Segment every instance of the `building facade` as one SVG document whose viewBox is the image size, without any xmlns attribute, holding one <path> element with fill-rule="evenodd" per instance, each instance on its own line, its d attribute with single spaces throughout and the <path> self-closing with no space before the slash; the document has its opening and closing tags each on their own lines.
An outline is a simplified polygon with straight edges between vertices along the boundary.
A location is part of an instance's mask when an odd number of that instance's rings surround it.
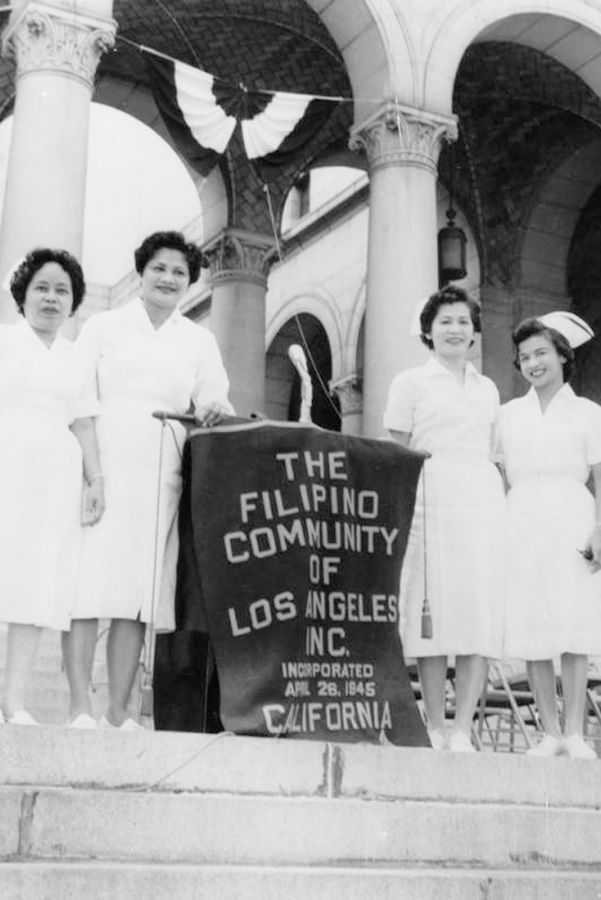
<svg viewBox="0 0 601 900">
<path fill-rule="evenodd" d="M 235 138 L 206 178 L 184 157 L 203 215 L 181 225 L 204 249 L 211 264 L 185 303 L 189 317 L 206 320 L 218 338 L 230 374 L 234 404 L 242 415 L 256 410 L 281 419 L 295 416 L 299 386 L 286 351 L 291 342 L 305 345 L 314 381 L 314 419 L 320 424 L 364 435 L 379 435 L 387 387 L 395 372 L 423 360 L 425 351 L 410 329 L 417 303 L 438 287 L 437 236 L 451 201 L 468 241 L 466 287 L 482 301 L 483 329 L 477 360 L 507 400 L 522 388 L 512 365 L 510 331 L 519 318 L 557 308 L 571 308 L 601 332 L 601 0 L 348 0 L 57 0 L 20 0 L 6 14 L 0 75 L 0 115 L 13 118 L 0 237 L 0 282 L 16 258 L 36 243 L 61 245 L 80 256 L 82 250 L 89 115 L 92 102 L 115 107 L 151 127 L 181 155 L 156 107 L 139 44 L 226 78 L 260 88 L 342 97 L 324 126 L 265 187 Z M 580 351 L 575 385 L 582 393 L 601 401 L 601 336 Z M 80 315 L 121 303 L 137 289 L 135 275 L 127 271 L 119 281 L 92 287 Z"/>
</svg>

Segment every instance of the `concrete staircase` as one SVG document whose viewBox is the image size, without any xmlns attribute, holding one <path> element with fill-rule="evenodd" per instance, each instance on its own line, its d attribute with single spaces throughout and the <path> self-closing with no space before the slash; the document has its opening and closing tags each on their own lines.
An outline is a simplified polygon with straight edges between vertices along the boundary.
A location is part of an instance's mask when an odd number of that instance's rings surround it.
<svg viewBox="0 0 601 900">
<path fill-rule="evenodd" d="M 456 755 L 423 750 L 234 737 L 159 733 L 76 732 L 54 727 L 31 728 L 0 726 L 0 897 L 4 900 L 128 900 L 132 898 L 182 900 L 257 898 L 264 900 L 331 900 L 338 895 L 349 900 L 594 900 L 601 898 L 601 762 L 575 762 L 565 759 L 540 760 L 507 754 Z"/>
</svg>

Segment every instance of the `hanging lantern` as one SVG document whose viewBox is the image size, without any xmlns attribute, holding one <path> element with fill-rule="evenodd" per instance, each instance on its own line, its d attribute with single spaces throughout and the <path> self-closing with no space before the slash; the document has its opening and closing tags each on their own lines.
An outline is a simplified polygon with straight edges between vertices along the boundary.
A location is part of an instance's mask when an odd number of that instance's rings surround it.
<svg viewBox="0 0 601 900">
<path fill-rule="evenodd" d="M 455 225 L 455 210 L 451 206 L 447 211 L 447 225 L 439 230 L 438 237 L 438 256 L 439 282 L 441 286 L 450 281 L 462 279 L 467 275 L 466 258 L 466 247 L 467 239 L 463 229 Z"/>
<path fill-rule="evenodd" d="M 463 230 L 455 224 L 456 211 L 453 207 L 455 164 L 455 146 L 451 143 L 450 153 L 449 206 L 446 213 L 448 223 L 438 232 L 438 255 L 439 287 L 451 281 L 459 280 L 467 276 L 466 255 L 466 247 L 467 239 Z"/>
</svg>

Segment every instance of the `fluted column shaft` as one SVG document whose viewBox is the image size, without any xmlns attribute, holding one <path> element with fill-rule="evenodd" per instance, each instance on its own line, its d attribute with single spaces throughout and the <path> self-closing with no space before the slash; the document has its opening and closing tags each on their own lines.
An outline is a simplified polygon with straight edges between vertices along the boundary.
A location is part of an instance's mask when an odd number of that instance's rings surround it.
<svg viewBox="0 0 601 900">
<path fill-rule="evenodd" d="M 210 320 L 211 328 L 218 342 L 230 380 L 230 396 L 237 413 L 245 416 L 253 412 L 263 412 L 265 405 L 265 307 L 268 272 L 273 255 L 274 243 L 273 238 L 229 227 L 202 249 L 209 257 L 211 268 L 212 294 Z"/>
<path fill-rule="evenodd" d="M 111 19 L 100 19 L 37 0 L 25 4 L 11 19 L 3 36 L 3 52 L 16 60 L 16 97 L 3 212 L 0 227 L 0 281 L 17 259 L 34 246 L 45 245 L 64 248 L 81 257 L 88 144 L 89 112 L 95 72 L 101 55 L 114 44 L 116 25 Z"/>
<path fill-rule="evenodd" d="M 389 103 L 370 119 L 352 130 L 350 146 L 367 154 L 370 179 L 370 210 L 368 243 L 363 410 L 363 435 L 376 436 L 383 434 L 382 416 L 389 384 L 395 373 L 424 360 L 424 350 L 418 339 L 410 334 L 410 327 L 416 304 L 437 289 L 437 220 L 436 197 L 437 164 L 442 139 L 456 137 L 456 120 Z"/>
</svg>

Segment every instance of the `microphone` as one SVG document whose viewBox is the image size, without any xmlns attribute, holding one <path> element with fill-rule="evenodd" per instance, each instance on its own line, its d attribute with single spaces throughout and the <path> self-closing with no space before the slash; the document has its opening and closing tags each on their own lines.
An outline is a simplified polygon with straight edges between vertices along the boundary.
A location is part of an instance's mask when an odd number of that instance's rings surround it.
<svg viewBox="0 0 601 900">
<path fill-rule="evenodd" d="M 311 412 L 313 389 L 311 377 L 308 371 L 306 356 L 302 347 L 298 344 L 291 344 L 288 349 L 288 356 L 300 378 L 301 384 L 301 406 L 299 416 L 299 422 L 306 423 L 311 423 Z"/>
<path fill-rule="evenodd" d="M 156 410 L 151 413 L 151 416 L 163 422 L 169 420 L 176 421 L 182 424 L 197 424 L 197 419 L 192 413 L 181 414 L 169 411 Z"/>
<path fill-rule="evenodd" d="M 302 347 L 298 344 L 291 344 L 288 348 L 288 355 L 291 361 L 299 373 L 307 371 L 307 365 L 305 353 Z"/>
</svg>

